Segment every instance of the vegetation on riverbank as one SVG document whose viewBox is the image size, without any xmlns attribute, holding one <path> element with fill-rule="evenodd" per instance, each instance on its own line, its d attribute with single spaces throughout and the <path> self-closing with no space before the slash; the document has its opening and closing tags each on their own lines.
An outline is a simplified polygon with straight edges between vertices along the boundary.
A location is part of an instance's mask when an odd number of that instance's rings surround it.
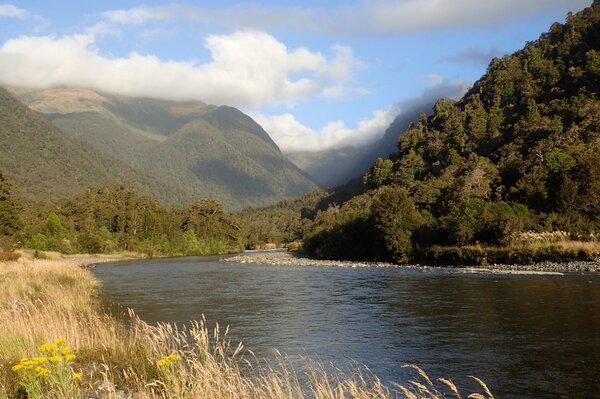
<svg viewBox="0 0 600 399">
<path fill-rule="evenodd" d="M 24 260 L 17 262 L 0 262 L 0 398 L 58 398 L 71 399 L 92 397 L 181 398 L 279 398 L 378 398 L 385 399 L 399 396 L 409 398 L 442 398 L 442 392 L 455 390 L 451 381 L 441 379 L 435 383 L 419 370 L 420 382 L 387 388 L 375 377 L 357 371 L 353 377 L 335 376 L 317 365 L 309 367 L 305 374 L 295 371 L 283 356 L 275 363 L 246 356 L 241 345 L 233 346 L 218 326 L 211 332 L 203 320 L 191 323 L 187 328 L 166 324 L 148 325 L 132 314 L 128 328 L 101 311 L 97 298 L 99 285 L 90 273 L 75 265 L 57 261 Z M 473 397 L 486 399 L 493 397 L 482 383 L 483 393 Z M 303 388 L 301 381 L 307 380 Z"/>
<path fill-rule="evenodd" d="M 532 244 L 526 244 L 507 246 L 490 246 L 472 245 L 459 247 L 455 246 L 435 246 L 414 250 L 411 254 L 410 262 L 431 265 L 442 265 L 446 266 L 463 265 L 489 266 L 495 264 L 512 264 L 517 265 L 547 262 L 594 261 L 600 258 L 600 242 L 565 241 L 556 243 Z"/>
<path fill-rule="evenodd" d="M 171 255 L 204 255 L 237 252 L 244 247 L 238 221 L 217 201 L 205 198 L 197 200 L 185 208 L 166 208 L 154 198 L 141 196 L 129 188 L 116 184 L 89 188 L 84 192 L 69 199 L 55 203 L 27 203 L 14 194 L 13 185 L 5 179 L 0 171 L 0 238 L 2 247 L 27 248 L 40 251 L 56 251 L 67 254 L 80 253 L 116 253 L 126 251 L 142 253 L 149 257 Z"/>
</svg>

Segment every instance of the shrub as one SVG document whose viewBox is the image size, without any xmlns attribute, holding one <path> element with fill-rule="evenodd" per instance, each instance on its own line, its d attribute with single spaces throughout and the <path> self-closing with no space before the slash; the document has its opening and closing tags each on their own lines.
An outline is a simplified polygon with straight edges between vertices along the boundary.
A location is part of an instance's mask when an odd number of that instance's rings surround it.
<svg viewBox="0 0 600 399">
<path fill-rule="evenodd" d="M 412 249 L 412 234 L 424 223 L 424 219 L 416 208 L 414 203 L 407 191 L 403 188 L 395 186 L 389 186 L 378 190 L 373 199 L 371 206 L 371 212 L 374 226 L 376 230 L 382 238 L 391 257 L 398 262 L 407 262 L 409 254 Z"/>
<path fill-rule="evenodd" d="M 376 232 L 371 225 L 368 212 L 361 212 L 350 217 L 345 221 L 327 229 L 323 229 L 306 237 L 304 241 L 304 250 L 310 255 L 326 259 L 370 260 L 378 259 L 384 257 L 383 245 Z"/>
<path fill-rule="evenodd" d="M 520 231 L 524 230 L 529 221 L 529 211 L 526 206 L 518 203 L 510 203 L 501 201 L 490 204 L 487 204 L 482 211 L 480 230 L 476 236 L 483 242 L 490 243 L 507 243 L 510 239 L 512 235 Z"/>
<path fill-rule="evenodd" d="M 441 222 L 446 232 L 451 243 L 462 245 L 472 242 L 476 235 L 481 229 L 481 215 L 486 205 L 483 199 L 473 198 L 464 201 L 459 205 L 453 207 L 448 215 L 442 218 Z"/>
</svg>

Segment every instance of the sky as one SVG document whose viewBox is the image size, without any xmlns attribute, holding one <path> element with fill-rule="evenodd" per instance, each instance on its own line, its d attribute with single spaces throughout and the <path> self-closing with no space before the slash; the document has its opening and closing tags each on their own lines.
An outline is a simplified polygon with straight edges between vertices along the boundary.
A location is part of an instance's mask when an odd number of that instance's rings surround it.
<svg viewBox="0 0 600 399">
<path fill-rule="evenodd" d="M 457 99 L 485 72 L 490 60 L 518 50 L 547 30 L 553 22 L 564 22 L 568 12 L 576 12 L 591 4 L 591 0 L 425 0 L 291 1 L 194 1 L 177 3 L 165 2 L 33 0 L 0 4 L 0 84 L 40 87 L 79 86 L 127 95 L 175 100 L 199 100 L 210 104 L 236 106 L 260 123 L 284 152 L 329 150 L 349 145 L 359 146 L 379 138 L 395 117 L 409 107 L 440 97 Z"/>
</svg>

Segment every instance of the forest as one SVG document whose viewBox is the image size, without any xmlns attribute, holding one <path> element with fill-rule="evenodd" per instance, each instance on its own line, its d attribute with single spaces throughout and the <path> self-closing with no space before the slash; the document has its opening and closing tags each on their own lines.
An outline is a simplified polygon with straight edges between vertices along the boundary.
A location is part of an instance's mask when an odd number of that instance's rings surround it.
<svg viewBox="0 0 600 399">
<path fill-rule="evenodd" d="M 595 1 L 592 6 L 574 15 L 569 14 L 565 24 L 556 23 L 536 41 L 528 43 L 521 51 L 491 61 L 486 73 L 457 103 L 442 98 L 435 104 L 430 117 L 424 113 L 399 136 L 397 152 L 387 159 L 378 159 L 361 181 L 355 181 L 322 196 L 321 201 L 309 201 L 310 197 L 244 215 L 249 232 L 271 231 L 271 241 L 287 237 L 304 240 L 304 249 L 310 255 L 332 259 L 392 260 L 397 262 L 424 261 L 440 263 L 484 263 L 498 261 L 525 262 L 535 260 L 556 260 L 565 257 L 589 258 L 597 255 L 597 244 L 533 246 L 529 244 L 574 241 L 594 243 L 600 228 L 600 5 Z M 271 220 L 271 213 L 286 214 L 281 208 L 294 210 L 287 222 Z M 247 234 L 250 243 L 257 238 Z"/>
<path fill-rule="evenodd" d="M 167 208 L 151 196 L 141 196 L 131 189 L 119 184 L 92 187 L 71 198 L 53 203 L 45 202 L 24 202 L 14 192 L 14 185 L 0 173 L 0 235 L 4 252 L 9 253 L 12 248 L 27 248 L 39 251 L 55 251 L 67 254 L 78 253 L 106 253 L 131 252 L 149 256 L 221 254 L 240 251 L 243 247 L 239 224 L 218 201 L 205 198 L 199 199 L 188 206 Z"/>
</svg>

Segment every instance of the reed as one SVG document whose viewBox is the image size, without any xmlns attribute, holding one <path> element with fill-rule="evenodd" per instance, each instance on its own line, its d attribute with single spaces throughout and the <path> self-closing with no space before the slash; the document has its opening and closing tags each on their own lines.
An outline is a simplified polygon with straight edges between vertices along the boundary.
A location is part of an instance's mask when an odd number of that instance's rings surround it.
<svg viewBox="0 0 600 399">
<path fill-rule="evenodd" d="M 228 329 L 223 330 L 217 325 L 210 330 L 204 318 L 181 326 L 170 324 L 148 325 L 130 311 L 127 327 L 101 311 L 97 299 L 99 285 L 90 273 L 72 264 L 59 261 L 21 259 L 16 262 L 0 262 L 0 398 L 24 397 L 23 375 L 12 370 L 16 364 L 27 365 L 30 358 L 49 364 L 47 360 L 39 359 L 40 351 L 47 351 L 48 342 L 66 342 L 72 349 L 73 357 L 63 365 L 63 372 L 72 372 L 73 380 L 63 377 L 64 387 L 43 379 L 52 377 L 52 367 L 35 377 L 36 389 L 29 397 L 51 398 L 64 397 L 60 392 L 69 392 L 72 398 L 111 398 L 124 397 L 142 399 L 175 398 L 192 399 L 215 398 L 279 399 L 294 398 L 336 399 L 441 398 L 443 388 L 461 398 L 458 390 L 449 380 L 439 379 L 439 390 L 422 370 L 414 367 L 425 382 L 409 381 L 406 386 L 399 384 L 389 387 L 364 370 L 357 370 L 350 375 L 330 373 L 315 362 L 302 371 L 297 371 L 284 355 L 278 355 L 275 361 L 256 358 L 240 344 L 234 346 L 228 338 Z M 494 398 L 483 384 L 483 393 L 472 393 L 471 398 Z"/>
</svg>

